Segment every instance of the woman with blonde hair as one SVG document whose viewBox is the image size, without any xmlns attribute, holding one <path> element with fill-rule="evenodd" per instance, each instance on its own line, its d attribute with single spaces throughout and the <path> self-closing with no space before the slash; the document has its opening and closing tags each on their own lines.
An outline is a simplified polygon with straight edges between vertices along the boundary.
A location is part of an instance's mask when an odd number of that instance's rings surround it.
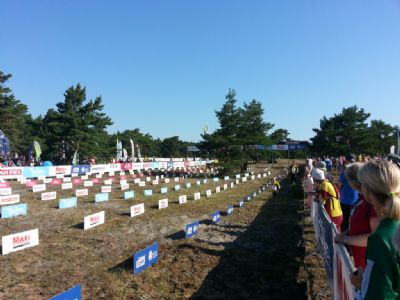
<svg viewBox="0 0 400 300">
<path fill-rule="evenodd" d="M 385 160 L 375 160 L 367 163 L 358 171 L 358 178 L 362 185 L 361 192 L 367 201 L 372 204 L 378 216 L 381 220 L 377 229 L 374 233 L 369 236 L 367 245 L 366 258 L 367 264 L 363 273 L 361 267 L 355 276 L 352 277 L 353 284 L 358 288 L 361 281 L 361 289 L 357 295 L 357 299 L 400 299 L 400 269 L 399 265 L 400 259 L 398 254 L 392 242 L 392 238 L 400 222 L 400 169 L 392 163 Z"/>
<path fill-rule="evenodd" d="M 345 170 L 345 177 L 350 187 L 358 192 L 359 198 L 350 214 L 349 229 L 341 234 L 337 234 L 333 240 L 337 243 L 343 243 L 348 245 L 354 260 L 354 264 L 357 269 L 360 268 L 364 270 L 366 263 L 365 257 L 367 246 L 368 237 L 375 231 L 379 224 L 379 220 L 373 207 L 370 203 L 366 202 L 364 197 L 361 193 L 361 184 L 358 179 L 357 175 L 364 163 L 357 162 L 348 166 Z"/>
</svg>

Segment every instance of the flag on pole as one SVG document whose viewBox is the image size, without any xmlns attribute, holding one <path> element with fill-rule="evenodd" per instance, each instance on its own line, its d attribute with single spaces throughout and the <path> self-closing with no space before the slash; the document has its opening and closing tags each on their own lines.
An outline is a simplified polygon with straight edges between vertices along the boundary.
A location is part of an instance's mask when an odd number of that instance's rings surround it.
<svg viewBox="0 0 400 300">
<path fill-rule="evenodd" d="M 72 165 L 77 165 L 78 163 L 78 148 L 77 148 L 74 154 L 72 162 Z"/>
<path fill-rule="evenodd" d="M 131 149 L 131 155 L 133 161 L 135 157 L 134 143 L 132 139 L 130 139 Z"/>
<path fill-rule="evenodd" d="M 35 152 L 35 156 L 36 160 L 39 160 L 42 153 L 40 145 L 37 141 L 33 141 L 33 145 Z"/>
<path fill-rule="evenodd" d="M 143 161 L 140 150 L 138 143 L 137 145 L 138 157 L 141 162 Z"/>
</svg>

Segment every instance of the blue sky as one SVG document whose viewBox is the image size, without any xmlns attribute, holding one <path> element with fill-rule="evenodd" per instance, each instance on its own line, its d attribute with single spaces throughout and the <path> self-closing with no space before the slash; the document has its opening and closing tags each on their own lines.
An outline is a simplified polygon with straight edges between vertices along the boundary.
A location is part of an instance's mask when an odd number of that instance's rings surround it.
<svg viewBox="0 0 400 300">
<path fill-rule="evenodd" d="M 162 138 L 178 135 L 183 140 L 198 141 L 205 123 L 212 132 L 218 125 L 214 111 L 222 108 L 228 88 L 236 89 L 239 105 L 254 98 L 263 104 L 265 120 L 289 131 L 293 139 L 310 139 L 313 135 L 312 128 L 319 127 L 319 121 L 324 115 L 329 117 L 347 107 L 355 104 L 371 113 L 373 119 L 381 119 L 393 125 L 400 125 L 397 109 L 400 97 L 400 0 L 360 1 L 238 0 L 82 1 L 35 1 L 1 0 L 0 5 L 0 16 L 3 26 L 0 42 L 0 70 L 14 75 L 8 84 L 18 99 L 27 104 L 33 116 L 44 114 L 58 102 L 63 101 L 63 93 L 69 87 L 79 82 L 87 88 L 88 100 L 101 95 L 105 106 L 104 110 L 114 122 L 109 131 L 140 128 L 143 133 Z"/>
</svg>

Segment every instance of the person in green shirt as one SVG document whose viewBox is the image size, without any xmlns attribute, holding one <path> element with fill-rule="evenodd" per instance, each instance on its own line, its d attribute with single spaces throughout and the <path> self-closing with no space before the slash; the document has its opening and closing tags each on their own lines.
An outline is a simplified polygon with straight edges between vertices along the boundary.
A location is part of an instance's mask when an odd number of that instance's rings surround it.
<svg viewBox="0 0 400 300">
<path fill-rule="evenodd" d="M 400 169 L 392 163 L 385 160 L 375 160 L 367 163 L 358 171 L 358 178 L 361 183 L 361 193 L 368 202 L 372 204 L 378 216 L 381 220 L 376 231 L 368 238 L 366 254 L 366 266 L 364 272 L 360 269 L 351 278 L 353 285 L 359 289 L 356 299 L 376 300 L 381 299 L 400 299 L 400 256 L 393 244 L 392 239 L 400 223 Z"/>
</svg>

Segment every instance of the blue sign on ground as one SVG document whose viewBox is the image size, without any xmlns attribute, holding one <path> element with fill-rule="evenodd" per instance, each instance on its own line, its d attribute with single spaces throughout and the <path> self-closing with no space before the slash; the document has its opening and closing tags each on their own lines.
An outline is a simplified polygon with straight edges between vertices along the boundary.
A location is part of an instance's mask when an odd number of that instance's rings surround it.
<svg viewBox="0 0 400 300">
<path fill-rule="evenodd" d="M 174 187 L 175 191 L 181 190 L 180 189 L 180 185 L 175 185 L 175 189 Z"/>
<path fill-rule="evenodd" d="M 148 247 L 134 254 L 133 259 L 133 268 L 134 266 L 133 272 L 135 276 L 158 261 L 158 244 L 156 241 L 155 243 Z"/>
<path fill-rule="evenodd" d="M 199 221 L 196 221 L 192 223 L 186 225 L 186 232 L 185 237 L 188 238 L 192 237 L 192 236 L 197 234 L 198 233 L 199 225 Z"/>
<path fill-rule="evenodd" d="M 214 177 L 213 180 L 213 182 L 218 182 L 219 180 L 219 178 L 218 177 Z"/>
<path fill-rule="evenodd" d="M 224 179 L 226 181 L 230 179 L 229 176 L 225 176 Z"/>
<path fill-rule="evenodd" d="M 1 212 L 1 217 L 4 218 L 9 218 L 16 217 L 22 215 L 26 215 L 27 213 L 27 205 L 26 203 L 22 203 L 22 204 L 11 205 L 2 207 Z"/>
<path fill-rule="evenodd" d="M 144 196 L 152 196 L 152 190 L 144 190 Z"/>
<path fill-rule="evenodd" d="M 59 204 L 59 209 L 61 209 L 75 207 L 77 206 L 77 198 L 75 197 L 70 198 L 60 199 Z"/>
<path fill-rule="evenodd" d="M 243 207 L 243 201 L 241 198 L 239 201 L 239 206 L 240 208 Z"/>
<path fill-rule="evenodd" d="M 107 193 L 97 193 L 95 196 L 95 202 L 102 202 L 109 201 L 109 194 Z"/>
<path fill-rule="evenodd" d="M 212 213 L 212 221 L 215 223 L 219 223 L 220 221 L 220 211 L 215 211 L 217 212 Z"/>
<path fill-rule="evenodd" d="M 127 191 L 125 192 L 124 193 L 124 198 L 125 200 L 129 199 L 134 198 L 134 191 Z"/>
<path fill-rule="evenodd" d="M 168 187 L 162 187 L 160 193 L 163 194 L 168 192 Z"/>
<path fill-rule="evenodd" d="M 228 216 L 232 214 L 233 212 L 233 205 L 228 205 L 227 210 L 227 214 Z"/>
<path fill-rule="evenodd" d="M 50 299 L 48 300 L 81 300 L 81 288 L 80 283 L 72 288 L 58 295 L 53 297 Z"/>
<path fill-rule="evenodd" d="M 240 174 L 236 174 L 235 178 L 238 179 L 240 179 L 241 175 L 240 177 Z"/>
<path fill-rule="evenodd" d="M 191 183 L 186 183 L 186 188 L 188 188 L 186 189 L 191 188 Z"/>
<path fill-rule="evenodd" d="M 71 168 L 71 173 L 76 174 L 83 175 L 90 172 L 90 165 L 73 165 Z"/>
</svg>

